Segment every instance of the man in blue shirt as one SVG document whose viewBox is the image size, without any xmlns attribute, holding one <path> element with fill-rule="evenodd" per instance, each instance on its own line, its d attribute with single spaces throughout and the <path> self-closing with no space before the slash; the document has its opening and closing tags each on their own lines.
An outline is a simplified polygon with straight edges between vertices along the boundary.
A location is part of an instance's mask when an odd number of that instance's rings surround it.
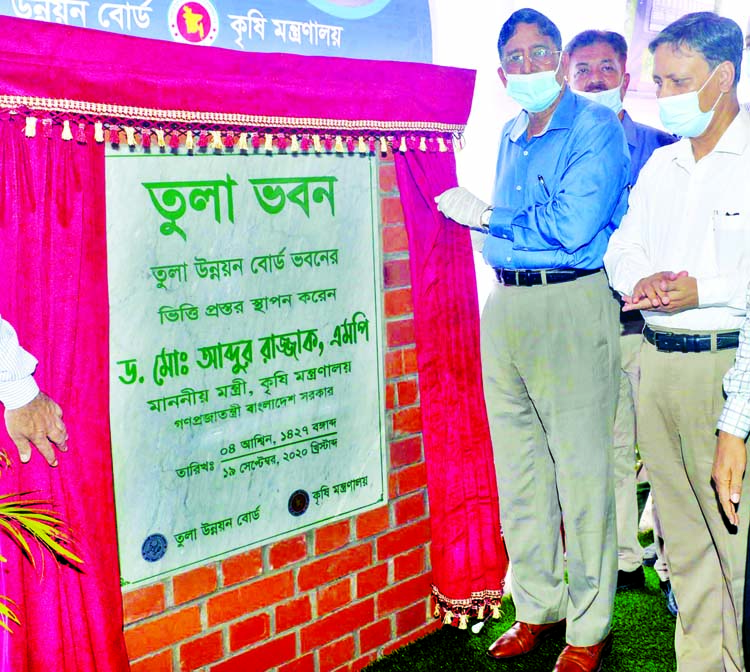
<svg viewBox="0 0 750 672">
<path fill-rule="evenodd" d="M 621 357 L 620 388 L 614 430 L 614 460 L 615 490 L 618 548 L 618 589 L 644 587 L 644 576 L 642 565 L 643 552 L 638 539 L 638 513 L 635 464 L 637 390 L 640 375 L 639 356 L 644 321 L 639 311 L 620 312 L 621 330 L 620 346 Z M 575 36 L 564 49 L 568 59 L 567 79 L 572 89 L 582 96 L 606 106 L 617 115 L 623 126 L 631 158 L 629 180 L 629 186 L 634 185 L 641 169 L 656 148 L 676 142 L 676 137 L 658 129 L 634 122 L 623 108 L 623 100 L 631 78 L 626 71 L 627 45 L 623 35 L 611 31 L 588 30 Z M 670 610 L 675 616 L 677 607 L 671 588 L 662 539 L 656 538 L 657 559 L 655 567 Z M 653 508 L 655 536 L 659 536 L 660 529 L 657 511 Z"/>
<path fill-rule="evenodd" d="M 554 667 L 557 672 L 598 671 L 611 643 L 610 626 L 617 567 L 611 447 L 619 368 L 618 309 L 602 269 L 602 257 L 626 203 L 629 155 L 622 126 L 611 111 L 575 95 L 563 84 L 568 60 L 563 54 L 559 30 L 548 18 L 531 8 L 515 11 L 502 27 L 498 41 L 501 81 L 524 110 L 503 128 L 492 207 L 459 187 L 438 196 L 438 209 L 457 223 L 489 231 L 482 253 L 499 278 L 485 306 L 480 324 L 484 391 L 493 444 L 506 545 L 512 563 L 514 600 L 518 621 L 488 650 L 491 657 L 501 659 L 528 653 L 547 635 L 565 627 L 567 644 Z M 560 530 L 562 521 L 565 528 L 565 557 Z"/>
</svg>

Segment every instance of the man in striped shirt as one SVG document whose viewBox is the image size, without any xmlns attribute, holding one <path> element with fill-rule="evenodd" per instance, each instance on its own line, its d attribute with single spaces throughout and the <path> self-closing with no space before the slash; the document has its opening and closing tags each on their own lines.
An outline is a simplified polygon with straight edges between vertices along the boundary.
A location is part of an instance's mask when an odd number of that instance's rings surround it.
<svg viewBox="0 0 750 672">
<path fill-rule="evenodd" d="M 15 329 L 7 322 L 0 317 L 0 401 L 5 407 L 5 420 L 8 433 L 18 449 L 21 462 L 26 463 L 31 459 L 31 445 L 35 445 L 50 466 L 57 466 L 58 462 L 54 446 L 63 451 L 67 450 L 67 432 L 62 419 L 62 410 L 56 402 L 40 391 L 32 375 L 37 364 L 37 360 L 19 345 Z"/>
</svg>

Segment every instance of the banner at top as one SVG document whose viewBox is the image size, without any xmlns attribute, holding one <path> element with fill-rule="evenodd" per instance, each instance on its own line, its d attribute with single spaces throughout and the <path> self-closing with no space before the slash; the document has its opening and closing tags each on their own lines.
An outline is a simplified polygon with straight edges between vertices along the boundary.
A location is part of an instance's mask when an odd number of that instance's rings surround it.
<svg viewBox="0 0 750 672">
<path fill-rule="evenodd" d="M 243 51 L 292 53 L 296 54 L 431 63 L 432 57 L 429 0 L 220 0 L 126 0 L 118 2 L 106 2 L 102 0 L 0 0 L 0 14 L 101 30 L 135 36 L 174 41 L 203 46 L 215 46 Z"/>
</svg>

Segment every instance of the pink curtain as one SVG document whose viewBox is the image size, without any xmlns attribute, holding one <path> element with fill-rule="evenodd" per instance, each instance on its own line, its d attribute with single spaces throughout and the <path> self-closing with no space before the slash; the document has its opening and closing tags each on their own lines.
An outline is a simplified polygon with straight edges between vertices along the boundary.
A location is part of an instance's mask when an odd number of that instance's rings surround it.
<svg viewBox="0 0 750 672">
<path fill-rule="evenodd" d="M 108 303 L 107 299 L 103 145 L 67 143 L 58 137 L 24 138 L 22 118 L 4 116 L 0 121 L 0 259 L 3 267 L 0 313 L 16 327 L 21 344 L 39 359 L 36 377 L 39 386 L 62 405 L 70 436 L 70 451 L 60 456 L 58 468 L 51 469 L 36 451 L 29 465 L 19 464 L 16 449 L 4 431 L 0 431 L 2 445 L 14 459 L 12 468 L 0 476 L 0 493 L 33 491 L 35 497 L 50 500 L 74 533 L 77 553 L 86 563 L 79 569 L 57 564 L 36 549 L 38 572 L 1 533 L 2 554 L 10 559 L 3 566 L 2 592 L 17 601 L 17 612 L 22 623 L 11 636 L 2 636 L 4 672 L 122 672 L 129 669 L 122 633 L 122 614 L 115 527 L 108 411 Z"/>
<path fill-rule="evenodd" d="M 456 183 L 454 154 L 408 152 L 395 155 L 398 182 L 409 240 L 419 378 L 432 531 L 433 591 L 439 605 L 465 625 L 467 615 L 478 607 L 499 604 L 508 563 L 500 532 L 498 499 L 492 452 L 483 395 L 480 362 L 477 289 L 468 230 L 444 219 L 435 208 L 434 197 Z"/>
</svg>

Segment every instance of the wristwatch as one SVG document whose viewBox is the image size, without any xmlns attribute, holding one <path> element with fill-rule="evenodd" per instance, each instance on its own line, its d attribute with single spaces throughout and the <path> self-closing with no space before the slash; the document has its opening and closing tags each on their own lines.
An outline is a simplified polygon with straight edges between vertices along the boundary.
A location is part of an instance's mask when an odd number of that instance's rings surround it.
<svg viewBox="0 0 750 672">
<path fill-rule="evenodd" d="M 480 215 L 480 225 L 484 228 L 489 229 L 489 224 L 493 208 L 492 206 L 488 206 Z"/>
</svg>

